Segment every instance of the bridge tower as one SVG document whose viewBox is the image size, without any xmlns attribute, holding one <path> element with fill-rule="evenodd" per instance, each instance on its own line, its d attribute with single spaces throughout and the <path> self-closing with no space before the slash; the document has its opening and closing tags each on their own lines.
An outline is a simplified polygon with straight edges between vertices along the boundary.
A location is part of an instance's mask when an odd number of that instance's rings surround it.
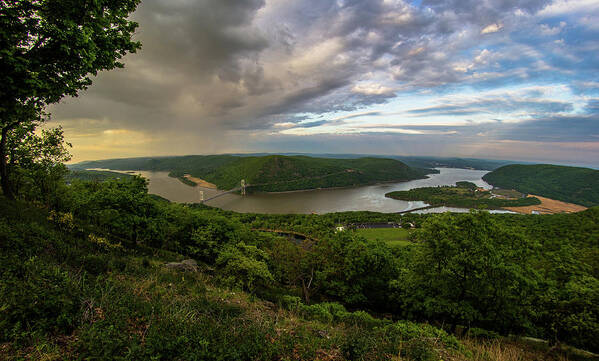
<svg viewBox="0 0 599 361">
<path fill-rule="evenodd" d="M 245 179 L 242 179 L 241 182 L 241 195 L 244 196 L 246 195 L 246 184 Z"/>
<path fill-rule="evenodd" d="M 200 203 L 203 203 L 204 201 L 204 191 L 199 191 L 200 201 Z"/>
</svg>

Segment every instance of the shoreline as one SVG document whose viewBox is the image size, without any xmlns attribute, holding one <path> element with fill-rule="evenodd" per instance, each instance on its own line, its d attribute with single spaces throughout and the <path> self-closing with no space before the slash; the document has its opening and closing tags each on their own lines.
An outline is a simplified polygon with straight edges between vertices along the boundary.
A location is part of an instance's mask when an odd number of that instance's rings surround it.
<svg viewBox="0 0 599 361">
<path fill-rule="evenodd" d="M 431 178 L 428 176 L 424 176 L 426 177 L 406 180 L 394 180 L 362 184 L 358 185 L 344 186 L 331 187 L 321 188 L 316 188 L 296 190 L 282 191 L 275 191 L 271 192 L 265 191 L 253 192 L 249 192 L 249 194 L 280 194 L 295 193 L 304 192 L 319 191 L 330 190 L 349 189 L 370 186 L 382 185 L 396 183 L 402 183 L 416 180 L 425 179 Z M 248 187 L 251 188 L 251 185 Z"/>
</svg>

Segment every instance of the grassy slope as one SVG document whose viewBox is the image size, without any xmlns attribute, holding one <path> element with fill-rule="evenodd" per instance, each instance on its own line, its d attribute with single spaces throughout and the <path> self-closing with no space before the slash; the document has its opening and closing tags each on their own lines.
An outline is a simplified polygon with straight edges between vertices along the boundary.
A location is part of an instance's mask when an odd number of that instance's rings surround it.
<svg viewBox="0 0 599 361">
<path fill-rule="evenodd" d="M 510 339 L 458 341 L 432 326 L 372 319 L 361 313 L 345 313 L 346 317 L 320 318 L 322 307 L 281 308 L 246 293 L 220 288 L 208 273 L 180 273 L 163 268 L 164 262 L 182 259 L 178 254 L 147 248 L 125 249 L 95 242 L 87 236 L 86 226 L 79 224 L 72 230 L 61 229 L 49 223 L 45 211 L 1 199 L 0 210 L 0 299 L 0 360 L 37 359 L 52 360 L 59 359 L 134 360 L 157 359 L 212 360 L 268 360 L 382 360 L 391 359 L 400 353 L 402 360 L 439 360 L 426 350 L 434 349 L 443 360 L 566 360 L 562 355 L 548 354 L 545 347 L 538 348 Z"/>
<path fill-rule="evenodd" d="M 343 159 L 315 158 L 303 156 L 279 156 L 241 157 L 226 155 L 198 156 L 120 159 L 79 163 L 76 168 L 105 168 L 119 170 L 132 170 L 168 171 L 176 177 L 187 173 L 215 184 L 221 189 L 231 189 L 237 187 L 241 179 L 245 179 L 248 184 L 261 185 L 252 189 L 258 191 L 283 191 L 361 185 L 389 181 L 404 181 L 422 178 L 431 170 L 412 168 L 397 160 L 378 158 Z"/>
<path fill-rule="evenodd" d="M 599 205 L 599 170 L 585 168 L 541 164 L 537 165 L 510 165 L 502 167 L 485 175 L 483 179 L 487 182 L 497 187 L 515 189 L 519 191 L 586 206 L 592 206 Z"/>
</svg>

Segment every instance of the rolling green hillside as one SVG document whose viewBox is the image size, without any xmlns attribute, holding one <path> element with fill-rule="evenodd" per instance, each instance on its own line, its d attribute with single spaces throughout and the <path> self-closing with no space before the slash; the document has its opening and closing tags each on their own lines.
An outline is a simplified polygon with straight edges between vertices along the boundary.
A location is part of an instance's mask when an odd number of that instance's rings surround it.
<svg viewBox="0 0 599 361">
<path fill-rule="evenodd" d="M 508 165 L 497 169 L 485 175 L 483 179 L 494 186 L 509 189 L 515 189 L 519 191 L 586 206 L 592 206 L 599 205 L 599 170 L 586 168 L 540 164 L 538 165 Z"/>
<path fill-rule="evenodd" d="M 108 171 L 86 170 L 71 170 L 65 177 L 67 182 L 70 182 L 76 179 L 84 181 L 104 181 L 110 179 L 115 179 L 131 177 L 133 176 L 129 174 Z"/>
<path fill-rule="evenodd" d="M 435 171 L 426 169 L 412 168 L 397 160 L 380 158 L 339 159 L 325 158 L 315 158 L 304 156 L 283 156 L 277 155 L 249 157 L 242 157 L 227 155 L 197 156 L 119 159 L 79 163 L 73 168 L 103 168 L 119 170 L 132 170 L 169 171 L 172 176 L 180 177 L 187 173 L 215 184 L 221 189 L 231 189 L 237 187 L 241 179 L 245 179 L 247 183 L 254 185 L 252 191 L 285 191 L 320 188 L 352 186 L 391 181 L 404 181 L 425 178 L 427 174 Z"/>
</svg>

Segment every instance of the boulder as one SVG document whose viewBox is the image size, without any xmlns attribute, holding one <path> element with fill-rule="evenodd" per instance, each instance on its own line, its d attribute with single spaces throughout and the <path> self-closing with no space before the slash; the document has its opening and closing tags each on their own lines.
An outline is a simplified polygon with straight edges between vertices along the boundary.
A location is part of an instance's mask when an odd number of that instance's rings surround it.
<svg viewBox="0 0 599 361">
<path fill-rule="evenodd" d="M 165 267 L 171 269 L 180 271 L 184 271 L 197 272 L 199 267 L 196 261 L 192 259 L 188 259 L 180 262 L 172 262 L 165 264 Z"/>
</svg>

